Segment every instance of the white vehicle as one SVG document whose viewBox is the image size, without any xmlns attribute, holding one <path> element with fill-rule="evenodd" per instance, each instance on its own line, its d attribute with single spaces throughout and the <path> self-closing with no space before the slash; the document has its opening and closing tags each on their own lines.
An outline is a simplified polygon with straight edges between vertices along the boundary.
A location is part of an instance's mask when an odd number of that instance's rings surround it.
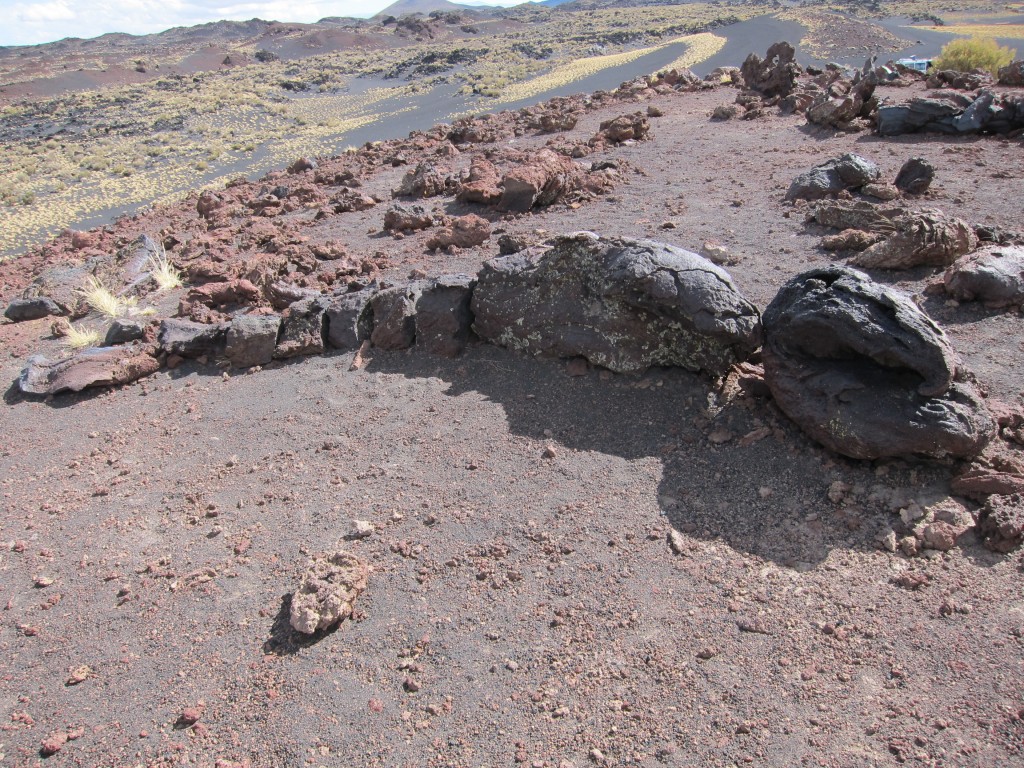
<svg viewBox="0 0 1024 768">
<path fill-rule="evenodd" d="M 912 57 L 897 60 L 896 64 L 906 67 L 906 68 L 921 72 L 926 72 L 932 65 L 932 59 L 919 59 L 915 56 L 910 56 Z"/>
</svg>

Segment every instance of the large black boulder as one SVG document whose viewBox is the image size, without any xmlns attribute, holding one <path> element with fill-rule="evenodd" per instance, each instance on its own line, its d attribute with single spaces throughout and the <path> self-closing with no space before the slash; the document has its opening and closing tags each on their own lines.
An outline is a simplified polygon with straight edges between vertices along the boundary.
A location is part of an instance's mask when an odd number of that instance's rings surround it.
<svg viewBox="0 0 1024 768">
<path fill-rule="evenodd" d="M 836 265 L 805 272 L 786 283 L 764 313 L 764 346 L 762 354 L 766 381 L 778 405 L 803 431 L 830 450 L 857 459 L 904 456 L 945 457 L 970 457 L 980 452 L 995 433 L 994 422 L 975 387 L 966 378 L 943 331 L 905 295 L 878 284 L 859 271 Z"/>
<path fill-rule="evenodd" d="M 471 302 L 475 332 L 484 340 L 537 355 L 586 358 L 592 363 L 619 372 L 641 371 L 652 365 L 679 366 L 718 375 L 749 356 L 760 344 L 760 318 L 757 308 L 744 298 L 725 271 L 698 255 L 666 244 L 644 240 L 602 238 L 590 232 L 558 237 L 551 249 L 536 258 L 525 252 L 494 258 L 483 265 Z"/>
</svg>

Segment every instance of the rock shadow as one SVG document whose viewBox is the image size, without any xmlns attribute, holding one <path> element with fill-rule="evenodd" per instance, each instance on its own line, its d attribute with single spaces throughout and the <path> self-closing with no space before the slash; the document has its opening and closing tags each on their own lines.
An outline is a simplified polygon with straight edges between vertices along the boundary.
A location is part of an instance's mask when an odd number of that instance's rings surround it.
<svg viewBox="0 0 1024 768">
<path fill-rule="evenodd" d="M 642 375 L 620 375 L 592 367 L 584 376 L 568 376 L 565 361 L 531 359 L 487 344 L 474 344 L 457 360 L 447 360 L 420 353 L 390 353 L 375 350 L 365 370 L 414 378 L 435 377 L 447 383 L 450 397 L 476 392 L 503 406 L 511 433 L 538 441 L 538 457 L 547 444 L 577 451 L 595 451 L 631 460 L 657 457 L 663 469 L 656 502 L 667 521 L 680 532 L 703 540 L 720 540 L 734 548 L 789 567 L 810 567 L 824 560 L 834 548 L 877 550 L 879 529 L 900 521 L 883 508 L 844 507 L 829 501 L 829 488 L 836 481 L 870 488 L 876 481 L 873 465 L 833 455 L 806 438 L 768 399 L 742 395 L 733 399 L 717 394 L 708 378 L 676 368 L 652 369 Z M 925 463 L 889 462 L 884 472 L 888 485 L 905 488 L 931 484 L 941 488 L 948 480 L 949 468 Z"/>
</svg>

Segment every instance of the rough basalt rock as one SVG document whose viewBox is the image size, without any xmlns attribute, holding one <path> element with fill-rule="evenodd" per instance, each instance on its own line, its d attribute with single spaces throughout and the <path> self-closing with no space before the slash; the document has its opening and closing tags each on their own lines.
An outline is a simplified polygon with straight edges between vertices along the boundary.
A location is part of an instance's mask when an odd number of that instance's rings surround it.
<svg viewBox="0 0 1024 768">
<path fill-rule="evenodd" d="M 894 182 L 896 187 L 905 194 L 918 195 L 924 194 L 930 186 L 934 178 L 935 170 L 934 166 L 924 158 L 914 157 L 905 162 L 899 171 Z"/>
<path fill-rule="evenodd" d="M 791 184 L 785 196 L 786 200 L 806 199 L 811 200 L 820 199 L 847 189 L 855 189 L 879 179 L 881 174 L 880 169 L 872 162 L 856 154 L 848 153 L 838 158 L 829 160 L 796 177 Z"/>
<path fill-rule="evenodd" d="M 403 197 L 426 198 L 453 193 L 458 182 L 452 175 L 439 172 L 432 163 L 425 161 L 419 163 L 414 169 L 407 172 L 396 189 L 392 191 L 392 197 Z"/>
<path fill-rule="evenodd" d="M 985 546 L 996 552 L 1007 553 L 1021 546 L 1024 541 L 1024 495 L 1019 494 L 1007 495 L 995 495 L 989 496 L 979 514 L 977 530 Z"/>
<path fill-rule="evenodd" d="M 961 93 L 950 93 L 940 98 L 915 98 L 903 104 L 880 106 L 877 113 L 876 130 L 880 136 L 890 136 L 921 131 L 955 134 L 993 133 L 1004 134 L 1024 127 L 1024 94 L 997 94 L 991 90 L 982 88 L 975 97 Z"/>
<path fill-rule="evenodd" d="M 115 318 L 108 329 L 104 339 L 104 346 L 110 347 L 124 344 L 141 339 L 145 336 L 147 324 L 139 320 L 128 318 Z"/>
<path fill-rule="evenodd" d="M 127 347 L 102 347 L 83 350 L 69 359 L 51 360 L 39 355 L 30 358 L 18 381 L 20 390 L 26 394 L 51 395 L 66 391 L 77 392 L 87 388 L 106 386 L 120 386 L 156 372 L 160 367 L 153 345 L 139 345 Z"/>
<path fill-rule="evenodd" d="M 261 296 L 260 290 L 247 279 L 233 279 L 221 282 L 214 282 L 190 288 L 184 297 L 179 302 L 179 316 L 188 317 L 196 306 L 204 306 L 210 308 L 220 308 L 228 306 L 248 305 L 258 302 Z"/>
<path fill-rule="evenodd" d="M 51 298 L 44 296 L 38 296 L 30 298 L 12 300 L 5 311 L 4 316 L 13 322 L 21 322 L 39 319 L 46 317 L 63 315 L 64 311 Z"/>
<path fill-rule="evenodd" d="M 599 131 L 593 140 L 602 140 L 612 144 L 618 144 L 630 140 L 641 141 L 648 137 L 650 126 L 648 118 L 641 112 L 637 112 L 631 115 L 621 115 L 615 118 L 602 122 L 599 127 Z"/>
<path fill-rule="evenodd" d="M 479 275 L 471 304 L 476 334 L 494 343 L 538 355 L 583 358 L 617 372 L 641 371 L 652 365 L 679 366 L 718 375 L 749 356 L 761 342 L 758 311 L 736 288 L 727 272 L 698 255 L 663 243 L 626 239 L 605 239 L 588 232 L 557 238 L 549 251 L 535 258 L 525 251 L 487 261 Z"/>
<path fill-rule="evenodd" d="M 277 315 L 241 315 L 232 319 L 230 327 L 226 334 L 225 355 L 234 367 L 249 367 L 266 364 L 272 361 L 277 344 L 281 323 L 281 317 Z"/>
<path fill-rule="evenodd" d="M 526 212 L 532 208 L 550 205 L 581 186 L 580 179 L 582 171 L 571 159 L 547 149 L 543 149 L 532 155 L 532 162 L 516 167 L 504 174 L 501 181 L 502 194 L 497 204 L 497 210 L 509 212 Z"/>
<path fill-rule="evenodd" d="M 325 317 L 329 299 L 324 296 L 317 296 L 298 301 L 290 305 L 282 321 L 280 334 L 274 354 L 275 358 L 281 359 L 304 355 L 322 354 L 325 350 L 326 322 Z"/>
<path fill-rule="evenodd" d="M 427 209 L 420 205 L 405 205 L 398 203 L 393 203 L 385 213 L 383 225 L 385 230 L 396 232 L 413 231 L 427 228 L 433 225 L 433 216 Z"/>
<path fill-rule="evenodd" d="M 417 345 L 430 353 L 450 358 L 455 357 L 463 351 L 470 337 L 473 317 L 470 307 L 473 290 L 476 284 L 476 279 L 465 275 L 446 275 L 437 278 L 426 285 L 416 302 L 415 313 L 415 336 Z"/>
<path fill-rule="evenodd" d="M 1017 60 L 998 70 L 998 85 L 1014 87 L 1024 87 L 1024 60 Z"/>
<path fill-rule="evenodd" d="M 344 213 L 354 211 L 362 211 L 367 210 L 373 207 L 377 204 L 377 200 L 370 196 L 351 189 L 345 189 L 340 192 L 331 199 L 332 208 L 335 213 Z"/>
<path fill-rule="evenodd" d="M 501 176 L 495 165 L 482 157 L 476 157 L 472 159 L 467 179 L 459 185 L 456 196 L 460 201 L 490 205 L 496 204 L 501 197 L 501 191 L 500 186 Z"/>
<path fill-rule="evenodd" d="M 374 346 L 390 350 L 409 349 L 416 340 L 416 305 L 424 284 L 418 281 L 401 286 L 395 286 L 378 291 L 369 302 L 373 313 L 373 329 L 370 335 L 370 339 Z"/>
<path fill-rule="evenodd" d="M 784 41 L 773 44 L 768 50 L 763 60 L 754 53 L 749 54 L 741 66 L 740 71 L 744 86 L 768 97 L 785 96 L 791 93 L 795 89 L 797 78 L 801 73 L 801 69 L 795 60 L 795 51 L 792 45 Z"/>
<path fill-rule="evenodd" d="M 373 328 L 373 315 L 369 303 L 379 288 L 374 284 L 363 289 L 333 296 L 327 306 L 326 312 L 328 325 L 328 342 L 332 347 L 343 350 L 358 349 L 363 341 L 369 338 Z"/>
<path fill-rule="evenodd" d="M 189 358 L 223 354 L 227 324 L 205 324 L 182 319 L 169 318 L 161 322 L 158 339 L 161 349 L 168 354 Z"/>
<path fill-rule="evenodd" d="M 906 269 L 916 266 L 948 266 L 961 256 L 977 248 L 978 241 L 972 227 L 962 220 L 948 216 L 938 210 L 925 210 L 900 216 L 893 221 L 895 230 L 885 239 L 857 255 L 852 261 L 854 265 L 869 268 Z"/>
<path fill-rule="evenodd" d="M 1024 247 L 991 245 L 957 260 L 945 273 L 943 282 L 946 292 L 955 299 L 962 301 L 981 301 L 988 307 L 1024 306 Z"/>
<path fill-rule="evenodd" d="M 956 90 L 975 91 L 985 86 L 992 85 L 993 80 L 991 74 L 984 71 L 962 72 L 954 70 L 938 70 L 928 74 L 926 84 L 928 88 L 933 89 L 951 88 Z"/>
<path fill-rule="evenodd" d="M 302 577 L 299 587 L 292 596 L 290 608 L 290 625 L 299 632 L 309 634 L 328 629 L 352 614 L 354 601 L 366 588 L 370 569 L 366 563 L 355 555 L 342 551 L 336 551 L 311 560 Z"/>
<path fill-rule="evenodd" d="M 821 243 L 823 249 L 829 251 L 839 251 L 843 250 L 862 251 L 879 241 L 883 237 L 879 234 L 858 229 L 845 229 L 835 235 L 823 237 Z"/>
<path fill-rule="evenodd" d="M 833 265 L 799 275 L 786 283 L 764 313 L 764 377 L 778 405 L 805 433 L 829 449 L 852 458 L 865 459 L 900 456 L 969 457 L 979 453 L 995 433 L 995 424 L 976 389 L 958 372 L 958 362 L 942 330 L 905 295 L 871 281 L 863 272 Z"/>
</svg>

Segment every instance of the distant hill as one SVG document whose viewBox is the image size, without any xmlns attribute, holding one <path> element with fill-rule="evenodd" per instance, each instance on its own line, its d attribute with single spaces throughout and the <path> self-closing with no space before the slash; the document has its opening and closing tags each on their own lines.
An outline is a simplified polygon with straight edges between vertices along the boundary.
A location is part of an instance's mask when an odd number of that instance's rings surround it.
<svg viewBox="0 0 1024 768">
<path fill-rule="evenodd" d="M 481 9 L 477 7 L 458 4 L 445 0 L 398 0 L 378 13 L 373 18 L 384 18 L 388 16 L 400 17 L 405 15 L 416 14 L 427 15 L 433 11 L 452 12 L 463 12 Z"/>
</svg>

